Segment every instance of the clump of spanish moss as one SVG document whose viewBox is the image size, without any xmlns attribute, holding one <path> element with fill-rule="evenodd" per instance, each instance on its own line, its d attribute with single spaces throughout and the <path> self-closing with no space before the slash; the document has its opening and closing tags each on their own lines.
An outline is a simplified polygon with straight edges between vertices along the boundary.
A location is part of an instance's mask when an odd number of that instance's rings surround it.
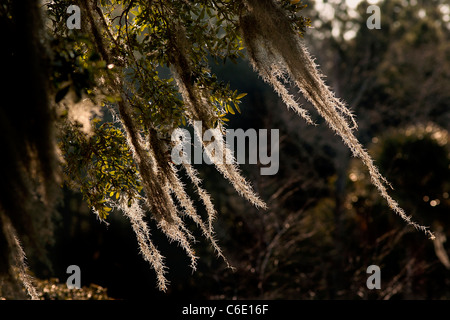
<svg viewBox="0 0 450 320">
<path fill-rule="evenodd" d="M 316 65 L 303 43 L 301 38 L 292 28 L 286 15 L 274 0 L 245 0 L 247 10 L 240 18 L 240 24 L 250 60 L 253 67 L 265 81 L 272 85 L 275 90 L 281 97 L 287 106 L 295 111 L 308 122 L 313 123 L 307 112 L 299 106 L 283 83 L 285 79 L 292 81 L 301 92 L 312 104 L 333 130 L 339 135 L 355 156 L 361 159 L 368 169 L 372 182 L 382 196 L 387 202 L 392 210 L 400 216 L 405 222 L 428 235 L 432 240 L 435 236 L 425 227 L 414 222 L 388 193 L 386 188 L 389 184 L 374 164 L 372 159 L 353 134 L 356 124 L 355 120 L 343 101 L 335 97 L 334 93 L 326 86 Z"/>
<path fill-rule="evenodd" d="M 216 128 L 212 128 L 212 125 L 218 117 L 213 105 L 208 101 L 208 94 L 198 86 L 192 78 L 192 67 L 188 58 L 190 46 L 184 31 L 182 27 L 178 27 L 172 34 L 173 48 L 171 69 L 178 86 L 181 95 L 187 107 L 187 113 L 189 117 L 190 123 L 194 128 L 196 135 L 202 137 L 206 130 L 213 129 L 216 134 L 214 144 L 217 149 L 213 150 L 218 154 L 212 154 L 208 145 L 212 143 L 209 141 L 202 141 L 205 152 L 220 173 L 228 180 L 229 180 L 237 192 L 255 206 L 265 209 L 267 206 L 254 191 L 248 181 L 241 175 L 231 151 L 227 146 L 225 142 L 224 135 L 225 130 L 219 121 Z M 194 121 L 200 121 L 202 126 L 195 126 Z"/>
<path fill-rule="evenodd" d="M 136 235 L 140 250 L 141 253 L 145 260 L 148 261 L 155 270 L 157 277 L 158 286 L 161 290 L 166 291 L 168 282 L 164 275 L 165 271 L 163 257 L 152 242 L 150 238 L 150 231 L 147 224 L 144 220 L 145 214 L 143 210 L 137 201 L 133 201 L 131 205 L 128 205 L 125 201 L 121 201 L 119 207 L 119 208 L 129 220 Z"/>
</svg>

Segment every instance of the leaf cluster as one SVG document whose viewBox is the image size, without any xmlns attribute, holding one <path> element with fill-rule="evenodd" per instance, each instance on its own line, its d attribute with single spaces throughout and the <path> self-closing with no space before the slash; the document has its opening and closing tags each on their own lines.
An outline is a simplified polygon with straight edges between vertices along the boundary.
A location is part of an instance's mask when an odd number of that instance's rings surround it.
<svg viewBox="0 0 450 320">
<path fill-rule="evenodd" d="M 113 208 L 106 205 L 107 200 L 118 200 L 120 196 L 126 197 L 129 204 L 137 197 L 142 188 L 130 150 L 125 141 L 122 131 L 109 122 L 101 123 L 98 119 L 94 121 L 95 126 L 93 135 L 89 138 L 78 129 L 75 124 L 65 130 L 65 134 L 60 141 L 60 147 L 65 157 L 66 162 L 63 168 L 66 178 L 66 183 L 71 187 L 80 190 L 87 204 L 97 212 L 100 219 L 105 220 Z"/>
</svg>

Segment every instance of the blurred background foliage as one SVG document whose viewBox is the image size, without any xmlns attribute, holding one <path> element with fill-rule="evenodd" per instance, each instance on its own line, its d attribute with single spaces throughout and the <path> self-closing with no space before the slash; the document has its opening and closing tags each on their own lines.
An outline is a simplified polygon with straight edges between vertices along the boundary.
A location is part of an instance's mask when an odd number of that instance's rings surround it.
<svg viewBox="0 0 450 320">
<path fill-rule="evenodd" d="M 446 237 L 450 237 L 450 153 L 448 141 L 450 126 L 450 6 L 446 0 L 380 0 L 382 30 L 369 30 L 366 25 L 368 3 L 363 1 L 356 8 L 348 7 L 345 1 L 324 1 L 317 4 L 321 10 L 315 10 L 315 1 L 305 1 L 308 6 L 302 13 L 312 21 L 313 28 L 306 30 L 305 40 L 337 95 L 347 101 L 356 115 L 359 125 L 358 136 L 394 188 L 393 197 L 420 223 L 430 226 L 437 235 L 435 243 L 412 230 L 391 213 L 372 186 L 359 161 L 351 159 L 349 152 L 316 115 L 318 126 L 312 127 L 292 117 L 292 113 L 278 106 L 281 102 L 273 91 L 257 77 L 245 60 L 237 57 L 235 63 L 213 64 L 213 71 L 233 89 L 248 93 L 240 105 L 241 115 L 229 115 L 228 128 L 280 129 L 280 170 L 276 176 L 260 176 L 256 165 L 242 165 L 242 170 L 269 206 L 266 212 L 259 211 L 237 195 L 225 180 L 210 166 L 198 166 L 206 188 L 211 194 L 219 214 L 215 226 L 218 241 L 235 271 L 228 270 L 205 242 L 196 243 L 195 249 L 200 258 L 195 274 L 188 267 L 189 261 L 180 248 L 169 244 L 158 230 L 151 230 L 155 241 L 165 254 L 171 283 L 166 294 L 156 289 L 154 273 L 139 254 L 133 231 L 122 215 L 110 213 L 107 225 L 99 223 L 79 193 L 65 189 L 63 204 L 59 206 L 60 217 L 55 226 L 55 245 L 49 248 L 53 268 L 29 260 L 38 279 L 55 278 L 64 283 L 68 276 L 65 272 L 68 265 L 75 264 L 81 267 L 83 287 L 94 284 L 107 288 L 107 296 L 118 299 L 146 298 L 267 299 L 450 299 L 450 265 Z M 373 264 L 381 266 L 382 290 L 368 290 L 366 268 Z"/>
</svg>

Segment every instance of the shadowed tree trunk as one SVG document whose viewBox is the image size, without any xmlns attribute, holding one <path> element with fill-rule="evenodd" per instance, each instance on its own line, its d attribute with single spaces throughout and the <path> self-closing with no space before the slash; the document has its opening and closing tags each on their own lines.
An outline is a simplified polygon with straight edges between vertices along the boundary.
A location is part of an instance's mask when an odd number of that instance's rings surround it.
<svg viewBox="0 0 450 320">
<path fill-rule="evenodd" d="M 0 195 L 0 232 L 0 276 L 5 275 L 13 279 L 10 268 L 17 264 L 18 252 L 8 244 L 8 230 L 24 242 L 25 247 L 33 247 L 37 257 L 44 256 L 46 243 L 52 238 L 51 215 L 55 201 L 55 165 L 56 161 L 54 143 L 52 136 L 52 115 L 48 98 L 49 89 L 48 84 L 48 62 L 40 12 L 37 2 L 30 0 L 8 1 L 0 7 L 0 33 L 2 41 L 7 44 L 0 51 L 0 61 L 3 77 L 1 89 L 2 105 L 0 112 L 0 143 L 2 150 L 0 173 L 2 180 Z"/>
</svg>

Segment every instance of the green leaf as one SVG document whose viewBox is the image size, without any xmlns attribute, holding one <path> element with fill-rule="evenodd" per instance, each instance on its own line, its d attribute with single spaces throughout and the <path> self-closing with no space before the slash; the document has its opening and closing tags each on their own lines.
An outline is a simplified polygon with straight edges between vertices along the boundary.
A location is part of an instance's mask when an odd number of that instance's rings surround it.
<svg viewBox="0 0 450 320">
<path fill-rule="evenodd" d="M 242 93 L 240 94 L 235 98 L 238 100 L 246 96 L 248 94 L 246 93 Z"/>
<path fill-rule="evenodd" d="M 235 113 L 231 105 L 227 104 L 226 105 L 227 109 L 230 113 L 234 115 Z"/>
</svg>

